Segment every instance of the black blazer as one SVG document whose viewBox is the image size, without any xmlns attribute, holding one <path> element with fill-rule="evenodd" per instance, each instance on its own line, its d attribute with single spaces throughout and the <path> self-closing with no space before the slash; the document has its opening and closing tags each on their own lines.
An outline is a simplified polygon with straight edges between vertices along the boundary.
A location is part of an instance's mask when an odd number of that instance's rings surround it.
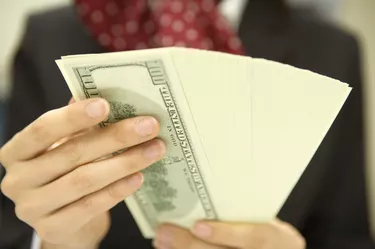
<svg viewBox="0 0 375 249">
<path fill-rule="evenodd" d="M 364 175 L 364 145 L 362 102 L 362 85 L 358 44 L 353 37 L 330 25 L 311 19 L 304 18 L 292 11 L 288 11 L 272 0 L 250 0 L 243 17 L 239 30 L 239 34 L 250 56 L 270 59 L 313 71 L 349 83 L 354 89 L 343 109 L 305 172 L 280 212 L 279 217 L 295 226 L 305 236 L 309 249 L 366 249 L 375 248 L 370 239 L 366 206 Z M 15 58 L 13 69 L 13 90 L 11 95 L 6 123 L 6 140 L 10 139 L 13 135 L 46 111 L 66 105 L 71 95 L 54 61 L 64 55 L 75 54 L 104 52 L 97 42 L 91 38 L 82 25 L 72 7 L 67 7 L 29 17 L 23 39 Z M 101 248 L 137 248 L 142 249 L 151 248 L 150 242 L 143 239 L 133 219 L 123 202 L 111 210 L 112 226 L 108 235 L 103 242 Z M 29 248 L 32 229 L 15 217 L 14 204 L 2 195 L 2 222 L 0 230 L 0 248 Z"/>
</svg>

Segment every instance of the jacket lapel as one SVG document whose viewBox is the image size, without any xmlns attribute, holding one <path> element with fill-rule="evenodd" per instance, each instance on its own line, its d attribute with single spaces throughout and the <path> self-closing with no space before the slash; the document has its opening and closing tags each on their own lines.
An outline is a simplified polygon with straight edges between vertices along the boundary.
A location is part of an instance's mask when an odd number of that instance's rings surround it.
<svg viewBox="0 0 375 249">
<path fill-rule="evenodd" d="M 284 5 L 282 1 L 276 0 L 249 0 L 246 8 L 243 14 L 242 21 L 239 28 L 239 35 L 249 56 L 257 58 L 262 58 L 280 62 L 285 62 L 285 60 L 289 50 L 288 42 L 290 34 L 290 26 L 291 20 L 288 8 Z"/>
</svg>

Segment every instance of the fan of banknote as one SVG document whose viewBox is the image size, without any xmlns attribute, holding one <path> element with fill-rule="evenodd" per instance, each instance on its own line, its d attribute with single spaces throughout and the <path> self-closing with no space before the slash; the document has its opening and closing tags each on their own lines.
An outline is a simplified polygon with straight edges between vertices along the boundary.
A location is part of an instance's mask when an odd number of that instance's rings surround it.
<svg viewBox="0 0 375 249">
<path fill-rule="evenodd" d="M 56 61 L 74 97 L 78 100 L 99 97 L 107 99 L 111 105 L 111 115 L 100 126 L 104 127 L 120 120 L 140 115 L 152 115 L 160 121 L 161 127 L 160 137 L 167 144 L 167 152 L 164 158 L 143 171 L 145 179 L 143 186 L 125 201 L 144 236 L 152 239 L 156 226 L 166 222 L 190 228 L 198 219 L 213 219 L 233 221 L 263 222 L 274 218 L 295 186 L 342 107 L 351 90 L 347 84 L 308 71 L 271 61 L 210 51 L 182 48 L 162 48 L 136 51 L 100 54 L 68 56 Z"/>
</svg>

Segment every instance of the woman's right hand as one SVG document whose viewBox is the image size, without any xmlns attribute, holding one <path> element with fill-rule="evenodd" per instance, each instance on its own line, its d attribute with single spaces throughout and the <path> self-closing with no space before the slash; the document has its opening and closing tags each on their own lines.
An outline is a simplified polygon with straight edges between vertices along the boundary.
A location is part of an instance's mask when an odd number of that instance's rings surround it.
<svg viewBox="0 0 375 249">
<path fill-rule="evenodd" d="M 90 129 L 108 117 L 110 106 L 104 99 L 90 99 L 74 103 L 66 107 L 48 112 L 40 117 L 16 135 L 0 149 L 0 161 L 6 169 L 6 175 L 1 185 L 2 192 L 15 202 L 16 215 L 23 221 L 32 226 L 44 243 L 63 248 L 96 248 L 109 230 L 110 222 L 108 212 L 111 208 L 138 189 L 142 185 L 143 177 L 139 171 L 161 159 L 166 149 L 162 141 L 155 139 L 159 131 L 159 124 L 153 117 L 138 117 L 121 121 L 102 129 L 96 128 Z M 124 148 L 130 148 L 119 155 L 103 160 L 96 160 Z M 64 141 L 56 147 L 50 147 L 60 141 Z"/>
</svg>

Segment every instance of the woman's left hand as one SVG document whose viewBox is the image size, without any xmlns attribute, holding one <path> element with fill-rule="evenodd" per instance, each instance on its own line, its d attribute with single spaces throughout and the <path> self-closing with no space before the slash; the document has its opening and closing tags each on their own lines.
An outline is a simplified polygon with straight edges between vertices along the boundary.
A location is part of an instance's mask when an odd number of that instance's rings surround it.
<svg viewBox="0 0 375 249">
<path fill-rule="evenodd" d="M 279 220 L 275 220 L 271 222 L 262 224 L 235 223 L 206 221 L 198 222 L 191 231 L 182 228 L 167 224 L 162 226 L 158 229 L 156 237 L 154 242 L 154 246 L 159 249 L 225 249 L 229 248 L 248 249 L 305 249 L 305 240 L 297 230 L 289 224 Z"/>
</svg>

